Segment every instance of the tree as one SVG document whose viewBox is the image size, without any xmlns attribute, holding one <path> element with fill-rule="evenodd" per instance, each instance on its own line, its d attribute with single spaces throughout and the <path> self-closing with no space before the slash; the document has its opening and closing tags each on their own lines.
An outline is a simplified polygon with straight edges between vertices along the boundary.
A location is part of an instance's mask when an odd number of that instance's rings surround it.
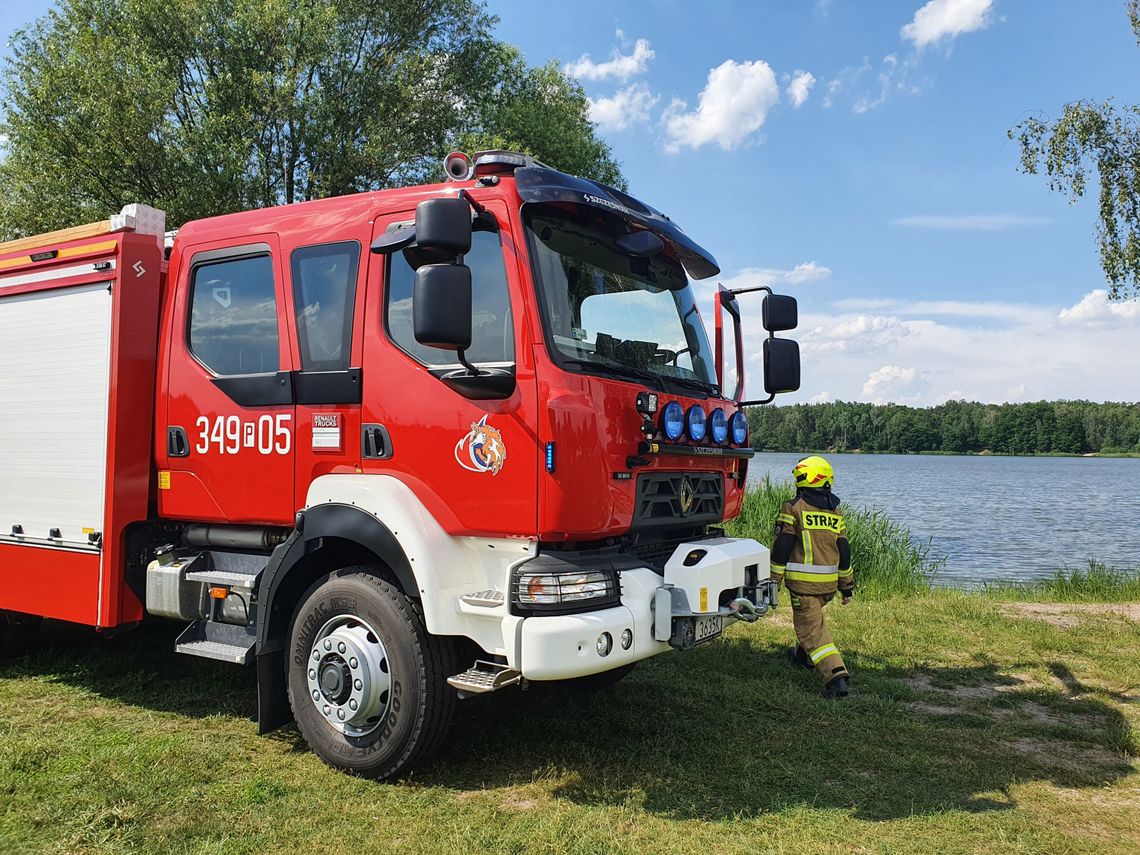
<svg viewBox="0 0 1140 855">
<path fill-rule="evenodd" d="M 1140 105 L 1117 106 L 1110 100 L 1100 103 L 1082 101 L 1066 104 L 1059 119 L 1052 121 L 1043 116 L 1032 117 L 1010 129 L 1007 135 L 1021 144 L 1021 170 L 1032 175 L 1045 171 L 1051 189 L 1066 193 L 1073 203 L 1084 195 L 1092 170 L 1099 176 L 1099 220 L 1097 231 L 1101 264 L 1109 284 L 1110 298 L 1140 297 Z M 1132 29 L 1140 44 L 1140 0 L 1129 0 L 1127 9 Z"/>
<path fill-rule="evenodd" d="M 504 142 L 557 166 L 621 185 L 620 170 L 589 120 L 582 90 L 553 66 L 528 67 L 516 50 L 492 38 L 493 19 L 476 0 L 62 0 L 47 15 L 14 37 L 3 77 L 5 109 L 0 130 L 8 139 L 0 171 L 0 231 L 10 237 L 100 218 L 132 201 L 163 207 L 173 224 L 216 214 L 442 178 L 439 158 L 459 143 Z"/>
</svg>

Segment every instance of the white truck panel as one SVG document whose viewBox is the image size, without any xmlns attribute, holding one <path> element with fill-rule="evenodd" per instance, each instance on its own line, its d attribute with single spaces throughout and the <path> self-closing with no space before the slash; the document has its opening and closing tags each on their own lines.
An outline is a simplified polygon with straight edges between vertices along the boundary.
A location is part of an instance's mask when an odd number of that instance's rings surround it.
<svg viewBox="0 0 1140 855">
<path fill-rule="evenodd" d="M 19 295 L 0 296 L 0 538 L 11 539 L 12 525 L 20 525 L 28 542 L 46 542 L 53 527 L 62 535 L 54 544 L 71 547 L 87 545 L 89 531 L 102 531 L 105 500 L 112 301 L 109 282 Z"/>
</svg>

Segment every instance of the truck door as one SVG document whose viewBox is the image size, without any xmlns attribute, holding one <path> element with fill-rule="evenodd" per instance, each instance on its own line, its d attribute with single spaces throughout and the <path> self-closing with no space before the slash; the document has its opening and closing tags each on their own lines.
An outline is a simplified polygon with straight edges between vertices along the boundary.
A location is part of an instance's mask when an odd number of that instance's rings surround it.
<svg viewBox="0 0 1140 855">
<path fill-rule="evenodd" d="M 292 524 L 294 513 L 294 410 L 291 371 L 293 367 L 284 309 L 286 302 L 276 235 L 243 236 L 241 245 L 202 244 L 183 248 L 176 281 L 166 381 L 166 448 L 159 451 L 159 460 L 169 474 L 159 473 L 160 514 L 169 518 L 237 523 Z"/>
<path fill-rule="evenodd" d="M 361 458 L 362 340 L 354 333 L 363 317 L 364 301 L 356 299 L 363 272 L 360 240 L 341 240 L 299 247 L 290 251 L 289 262 L 291 310 L 295 325 L 297 351 L 294 363 L 300 367 L 294 375 L 296 459 L 296 507 L 304 506 L 309 484 L 318 476 L 340 472 L 358 473 Z"/>
<path fill-rule="evenodd" d="M 537 389 L 526 323 L 519 318 L 525 303 L 505 205 L 495 199 L 485 202 L 502 231 L 476 231 L 464 262 L 472 269 L 473 338 L 465 356 L 478 367 L 514 371 L 515 385 L 506 395 L 482 398 L 443 378 L 463 372 L 454 353 L 423 345 L 415 341 L 412 322 L 412 287 L 416 248 L 373 259 L 366 319 L 363 417 L 365 437 L 364 470 L 388 472 L 404 481 L 450 534 L 498 535 L 532 535 L 537 528 L 536 493 L 540 455 L 536 430 Z M 381 235 L 392 223 L 414 221 L 414 210 L 375 219 L 375 235 Z"/>
</svg>

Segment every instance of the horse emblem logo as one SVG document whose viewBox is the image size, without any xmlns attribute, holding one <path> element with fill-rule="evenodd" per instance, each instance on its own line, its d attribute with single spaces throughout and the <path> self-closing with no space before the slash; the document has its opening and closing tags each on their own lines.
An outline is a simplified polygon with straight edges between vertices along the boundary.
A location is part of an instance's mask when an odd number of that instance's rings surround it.
<svg viewBox="0 0 1140 855">
<path fill-rule="evenodd" d="M 500 431 L 496 428 L 487 424 L 487 418 L 485 414 L 479 421 L 471 424 L 471 430 L 456 444 L 454 452 L 455 459 L 462 468 L 474 472 L 488 472 L 493 475 L 497 475 L 505 464 L 507 453 Z"/>
</svg>

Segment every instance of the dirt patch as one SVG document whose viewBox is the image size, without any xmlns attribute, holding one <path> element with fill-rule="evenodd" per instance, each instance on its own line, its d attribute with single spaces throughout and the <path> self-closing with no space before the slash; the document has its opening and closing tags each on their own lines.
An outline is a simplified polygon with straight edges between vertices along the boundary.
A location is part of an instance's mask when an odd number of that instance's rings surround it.
<svg viewBox="0 0 1140 855">
<path fill-rule="evenodd" d="M 1134 764 L 1122 755 L 1094 745 L 1073 745 L 1068 743 L 1025 737 L 1003 741 L 1007 747 L 1030 758 L 1039 765 L 1076 771 L 1083 771 L 1093 767 L 1099 770 L 1114 771 L 1132 768 Z"/>
<path fill-rule="evenodd" d="M 1140 622 L 1140 603 L 1076 603 L 1072 604 L 1050 603 L 1003 603 L 1003 610 L 1018 617 L 1039 620 L 1061 628 L 1074 628 L 1085 618 L 1092 616 L 1115 616 L 1132 621 Z"/>
<path fill-rule="evenodd" d="M 959 715 L 966 711 L 958 707 L 953 707 L 926 703 L 916 702 L 909 705 L 914 710 L 925 714 L 937 716 Z"/>
<path fill-rule="evenodd" d="M 935 685 L 930 675 L 924 674 L 919 674 L 911 677 L 903 678 L 902 682 L 913 688 L 923 691 L 938 692 L 956 699 L 967 700 L 990 700 L 999 692 L 1013 692 L 1025 684 L 1026 680 L 1019 677 L 1005 677 L 999 678 L 1001 682 L 984 683 L 979 685 L 969 685 L 943 686 Z"/>
</svg>

